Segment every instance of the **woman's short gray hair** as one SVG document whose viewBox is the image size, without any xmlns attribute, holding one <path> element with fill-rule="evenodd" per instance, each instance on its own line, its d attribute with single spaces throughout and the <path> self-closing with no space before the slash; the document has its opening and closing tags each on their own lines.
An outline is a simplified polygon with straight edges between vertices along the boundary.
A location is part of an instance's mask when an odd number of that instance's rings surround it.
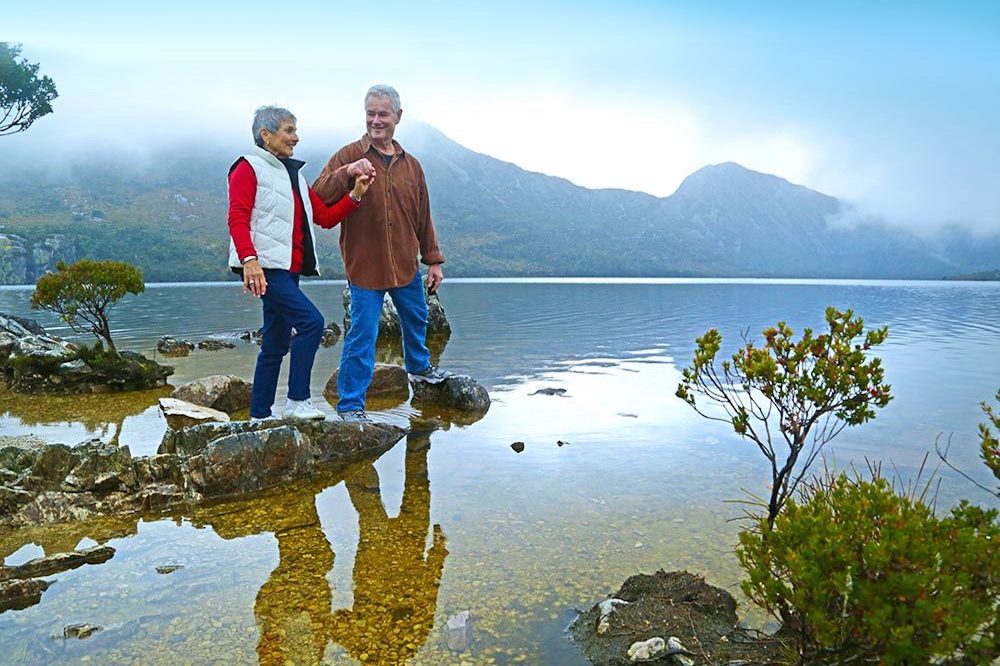
<svg viewBox="0 0 1000 666">
<path fill-rule="evenodd" d="M 381 97 L 385 97 L 389 99 L 394 113 L 398 113 L 401 108 L 400 100 L 398 92 L 391 86 L 383 84 L 376 84 L 371 87 L 366 94 L 364 100 L 366 106 L 370 97 L 374 96 Z"/>
<path fill-rule="evenodd" d="M 255 144 L 260 147 L 264 147 L 263 141 L 260 135 L 261 129 L 266 129 L 270 132 L 275 133 L 277 132 L 282 121 L 289 120 L 295 121 L 296 117 L 288 110 L 282 107 L 269 105 L 259 107 L 255 112 L 252 126 L 252 130 Z"/>
</svg>

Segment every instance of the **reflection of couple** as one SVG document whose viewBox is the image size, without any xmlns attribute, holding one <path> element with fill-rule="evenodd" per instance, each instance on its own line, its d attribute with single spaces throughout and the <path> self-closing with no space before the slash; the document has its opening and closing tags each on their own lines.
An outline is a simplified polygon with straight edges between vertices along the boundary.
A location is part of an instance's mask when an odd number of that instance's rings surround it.
<svg viewBox="0 0 1000 666">
<path fill-rule="evenodd" d="M 262 342 L 256 365 L 250 409 L 252 420 L 270 417 L 282 358 L 290 352 L 287 403 L 282 415 L 287 418 L 325 418 L 310 400 L 311 370 L 324 325 L 323 316 L 299 288 L 299 276 L 319 275 L 312 223 L 329 229 L 341 222 L 340 244 L 351 292 L 351 326 L 345 337 L 338 382 L 338 412 L 347 422 L 371 422 L 364 411 L 366 391 L 373 375 L 378 324 L 385 293 L 392 297 L 402 325 L 405 366 L 412 380 L 439 383 L 449 375 L 432 365 L 426 343 L 427 308 L 417 258 L 429 266 L 426 286 L 433 293 L 443 281 L 443 256 L 438 246 L 421 164 L 392 138 L 402 114 L 398 93 L 390 86 L 372 86 L 365 96 L 366 132 L 361 139 L 340 149 L 329 161 L 311 190 L 300 172 L 305 163 L 291 158 L 298 140 L 295 116 L 286 109 L 270 106 L 257 109 L 252 128 L 256 148 L 235 162 L 229 172 L 230 266 L 243 277 L 244 289 L 263 300 Z"/>
<path fill-rule="evenodd" d="M 260 632 L 258 654 L 261 664 L 319 664 L 330 640 L 342 646 L 356 659 L 367 653 L 366 661 L 376 663 L 401 663 L 413 658 L 426 641 L 432 627 L 444 561 L 447 555 L 445 535 L 435 524 L 431 549 L 425 548 L 430 524 L 430 494 L 427 461 L 427 437 L 411 435 L 407 442 L 404 492 L 399 516 L 389 519 L 380 495 L 377 472 L 371 462 L 352 470 L 345 482 L 352 502 L 359 516 L 359 538 L 353 573 L 354 599 L 352 607 L 331 612 L 332 595 L 326 575 L 333 568 L 334 554 L 322 531 L 312 494 L 297 495 L 303 505 L 294 512 L 301 516 L 309 516 L 313 520 L 275 532 L 279 544 L 280 562 L 256 597 L 255 612 Z"/>
</svg>

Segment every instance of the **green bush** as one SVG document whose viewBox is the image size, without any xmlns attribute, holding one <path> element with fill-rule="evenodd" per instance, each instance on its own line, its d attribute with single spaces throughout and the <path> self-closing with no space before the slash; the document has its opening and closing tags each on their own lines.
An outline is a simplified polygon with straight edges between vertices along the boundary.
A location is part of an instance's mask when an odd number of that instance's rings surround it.
<svg viewBox="0 0 1000 666">
<path fill-rule="evenodd" d="M 811 663 L 865 663 L 869 661 L 888 664 L 949 663 L 987 663 L 1000 656 L 1000 533 L 996 512 L 963 503 L 941 518 L 919 499 L 899 494 L 885 479 L 864 480 L 843 475 L 822 478 L 804 492 L 801 503 L 790 498 L 772 526 L 763 517 L 755 530 L 742 531 L 736 553 L 749 578 L 741 586 L 750 598 L 784 621 L 784 626 L 798 638 L 803 657 Z"/>
</svg>

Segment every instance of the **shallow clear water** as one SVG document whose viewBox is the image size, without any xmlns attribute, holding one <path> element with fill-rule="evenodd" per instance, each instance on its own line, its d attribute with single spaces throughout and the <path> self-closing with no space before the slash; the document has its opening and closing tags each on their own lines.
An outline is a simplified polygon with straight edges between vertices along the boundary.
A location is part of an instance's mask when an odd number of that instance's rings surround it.
<svg viewBox="0 0 1000 666">
<path fill-rule="evenodd" d="M 112 561 L 60 574 L 36 607 L 0 614 L 1 663 L 59 663 L 89 657 L 96 662 L 291 663 L 413 660 L 417 663 L 582 663 L 562 632 L 574 612 L 613 591 L 631 573 L 666 568 L 705 572 L 713 583 L 731 588 L 741 577 L 732 553 L 742 488 L 764 490 L 765 460 L 722 425 L 703 420 L 673 396 L 681 369 L 690 361 L 695 337 L 717 326 L 732 349 L 745 329 L 753 334 L 781 319 L 798 329 L 821 326 L 824 307 L 854 308 L 872 326 L 889 325 L 891 337 L 879 351 L 896 397 L 874 422 L 844 431 L 826 453 L 840 466 L 870 458 L 887 461 L 904 478 L 911 478 L 939 434 L 953 437 L 953 460 L 985 483 L 975 446 L 980 401 L 991 399 L 1000 382 L 1000 284 L 663 280 L 571 281 L 450 282 L 441 293 L 454 333 L 439 355 L 442 366 L 475 376 L 490 389 L 493 405 L 482 421 L 409 438 L 378 459 L 257 497 L 152 522 L 121 519 L 0 534 L 0 553 L 10 564 L 96 540 L 118 549 Z M 0 395 L 0 435 L 35 433 L 52 442 L 74 443 L 89 437 L 115 438 L 137 455 L 153 453 L 166 427 L 155 405 L 162 392 L 66 399 Z M 259 327 L 260 307 L 233 284 L 153 287 L 120 305 L 113 315 L 119 347 L 151 353 L 161 334 L 195 340 Z M 168 360 L 176 366 L 173 384 L 220 371 L 250 377 L 257 347 L 239 342 L 237 348 Z M 475 618 L 473 648 L 457 658 L 443 644 L 446 618 L 468 608 Z M 36 317 L 57 333 L 73 336 L 51 319 L 28 310 L 29 290 L 0 289 L 0 311 Z M 341 321 L 340 284 L 312 283 L 305 289 L 330 320 Z M 989 498 L 949 473 L 941 472 L 941 503 L 967 496 L 985 503 Z M 312 379 L 317 397 L 339 358 L 340 344 L 319 352 Z M 106 629 L 81 642 L 50 638 L 76 621 L 98 624 Z M 376 413 L 377 418 L 406 426 L 417 412 L 406 403 Z M 532 394 L 544 387 L 567 389 L 564 397 Z M 185 565 L 167 576 L 154 572 L 162 564 Z M 522 454 L 510 450 L 514 440 L 526 443 Z"/>
</svg>

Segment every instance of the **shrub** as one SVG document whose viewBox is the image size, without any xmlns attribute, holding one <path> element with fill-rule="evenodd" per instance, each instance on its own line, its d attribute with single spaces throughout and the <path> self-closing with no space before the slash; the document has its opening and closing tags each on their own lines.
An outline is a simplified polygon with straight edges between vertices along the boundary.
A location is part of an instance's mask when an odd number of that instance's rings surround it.
<svg viewBox="0 0 1000 666">
<path fill-rule="evenodd" d="M 739 435 L 754 442 L 770 462 L 772 478 L 771 494 L 767 504 L 768 523 L 772 523 L 823 447 L 846 426 L 861 424 L 875 416 L 874 407 L 883 408 L 891 399 L 890 386 L 885 383 L 880 358 L 868 358 L 867 352 L 887 338 L 888 328 L 864 331 L 864 322 L 849 310 L 842 312 L 830 307 L 824 314 L 829 331 L 816 335 L 807 327 L 798 341 L 794 340 L 794 331 L 783 322 L 764 331 L 764 344 L 759 347 L 745 338 L 743 346 L 717 369 L 716 360 L 723 338 L 715 328 L 698 339 L 692 366 L 683 370 L 682 380 L 676 393 L 704 417 L 730 424 Z M 723 416 L 705 412 L 697 402 L 697 397 L 705 398 L 721 407 Z"/>
<path fill-rule="evenodd" d="M 772 526 L 762 517 L 756 530 L 741 531 L 737 555 L 749 578 L 741 586 L 746 595 L 783 621 L 799 641 L 804 658 L 817 663 L 876 662 L 890 664 L 918 664 L 937 659 L 946 663 L 988 663 L 1000 655 L 1000 619 L 997 612 L 1000 596 L 1000 531 L 995 510 L 986 510 L 963 503 L 940 519 L 919 499 L 897 493 L 887 481 L 877 477 L 869 481 L 843 475 L 821 478 L 803 493 L 801 502 L 790 499 Z"/>
</svg>

